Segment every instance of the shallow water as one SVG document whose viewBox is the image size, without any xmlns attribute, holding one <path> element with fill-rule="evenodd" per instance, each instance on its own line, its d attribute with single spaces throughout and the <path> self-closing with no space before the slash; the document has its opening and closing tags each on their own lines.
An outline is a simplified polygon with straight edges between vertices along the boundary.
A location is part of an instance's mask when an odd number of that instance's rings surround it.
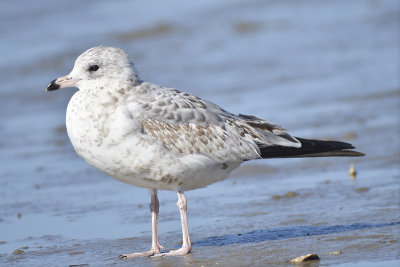
<svg viewBox="0 0 400 267">
<path fill-rule="evenodd" d="M 365 266 L 369 263 L 395 267 L 400 260 L 400 134 L 399 27 L 399 5 L 394 1 L 367 0 L 349 1 L 215 1 L 182 2 L 178 1 L 109 1 L 56 3 L 44 1 L 1 1 L 0 6 L 0 48 L 3 52 L 0 64 L 0 163 L 0 264 L 28 266 L 37 265 L 126 265 L 139 264 L 144 266 L 211 265 L 291 265 L 288 260 L 310 253 L 317 253 L 322 260 L 311 265 Z M 149 196 L 146 190 L 125 185 L 107 177 L 88 165 L 76 155 L 70 144 L 64 128 L 65 108 L 75 89 L 67 89 L 53 93 L 44 93 L 44 87 L 53 79 L 69 72 L 77 55 L 88 48 L 100 44 L 122 47 L 132 56 L 143 79 L 194 93 L 218 104 L 232 112 L 257 115 L 283 126 L 296 136 L 336 139 L 350 142 L 368 156 L 359 158 L 279 159 L 248 162 L 233 173 L 229 179 L 198 190 L 187 192 L 191 238 L 194 243 L 192 253 L 184 257 L 150 259 L 118 260 L 118 254 L 148 249 L 151 242 L 150 215 L 148 210 Z M 181 238 L 179 216 L 174 192 L 160 192 L 160 240 L 167 250 L 178 247 Z M 354 164 L 358 174 L 354 180 L 348 176 L 349 164 Z"/>
</svg>

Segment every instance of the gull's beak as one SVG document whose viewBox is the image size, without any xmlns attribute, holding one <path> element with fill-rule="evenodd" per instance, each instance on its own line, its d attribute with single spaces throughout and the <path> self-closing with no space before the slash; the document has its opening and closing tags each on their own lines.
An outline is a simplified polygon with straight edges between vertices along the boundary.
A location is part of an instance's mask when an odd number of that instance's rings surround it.
<svg viewBox="0 0 400 267">
<path fill-rule="evenodd" d="M 46 88 L 46 91 L 51 91 L 56 90 L 61 88 L 70 87 L 74 87 L 79 80 L 80 79 L 75 79 L 67 75 L 58 78 L 50 82 Z"/>
</svg>

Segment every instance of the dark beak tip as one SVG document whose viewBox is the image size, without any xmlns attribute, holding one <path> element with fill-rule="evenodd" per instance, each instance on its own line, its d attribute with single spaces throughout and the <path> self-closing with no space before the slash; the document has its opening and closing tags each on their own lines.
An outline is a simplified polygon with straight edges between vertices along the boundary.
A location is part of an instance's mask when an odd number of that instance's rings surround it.
<svg viewBox="0 0 400 267">
<path fill-rule="evenodd" d="M 56 90 L 60 88 L 60 85 L 56 83 L 56 79 L 55 79 L 49 83 L 45 90 L 48 91 L 52 91 Z"/>
</svg>

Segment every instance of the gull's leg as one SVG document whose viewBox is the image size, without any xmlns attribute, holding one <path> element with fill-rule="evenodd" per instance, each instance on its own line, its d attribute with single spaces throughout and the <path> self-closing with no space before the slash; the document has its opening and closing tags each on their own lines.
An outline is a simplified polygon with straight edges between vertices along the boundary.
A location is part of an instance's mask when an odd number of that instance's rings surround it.
<svg viewBox="0 0 400 267">
<path fill-rule="evenodd" d="M 189 233 L 187 217 L 187 201 L 185 195 L 181 192 L 177 192 L 178 198 L 177 206 L 178 206 L 180 212 L 182 228 L 182 234 L 183 240 L 182 247 L 179 249 L 175 250 L 171 250 L 171 251 L 167 253 L 163 253 L 154 255 L 155 256 L 179 256 L 188 254 L 191 250 L 191 243 Z"/>
<path fill-rule="evenodd" d="M 151 200 L 150 209 L 152 216 L 152 246 L 150 250 L 145 252 L 140 252 L 120 255 L 119 257 L 125 259 L 137 257 L 148 257 L 153 255 L 160 254 L 160 249 L 164 248 L 160 245 L 158 238 L 158 221 L 159 207 L 159 203 L 157 195 L 157 190 L 153 189 L 151 191 L 150 189 L 151 196 Z"/>
</svg>

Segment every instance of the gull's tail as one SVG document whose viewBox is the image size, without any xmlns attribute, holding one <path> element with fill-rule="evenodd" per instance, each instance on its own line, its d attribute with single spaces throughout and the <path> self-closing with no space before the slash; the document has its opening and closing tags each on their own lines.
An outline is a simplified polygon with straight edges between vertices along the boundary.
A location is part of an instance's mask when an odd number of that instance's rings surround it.
<svg viewBox="0 0 400 267">
<path fill-rule="evenodd" d="M 262 158 L 285 158 L 308 157 L 321 157 L 344 156 L 354 157 L 359 156 L 364 156 L 365 154 L 358 152 L 353 150 L 355 147 L 348 143 L 337 141 L 333 141 L 313 140 L 294 137 L 302 143 L 300 148 L 280 146 L 269 146 L 259 145 L 260 150 Z"/>
</svg>

